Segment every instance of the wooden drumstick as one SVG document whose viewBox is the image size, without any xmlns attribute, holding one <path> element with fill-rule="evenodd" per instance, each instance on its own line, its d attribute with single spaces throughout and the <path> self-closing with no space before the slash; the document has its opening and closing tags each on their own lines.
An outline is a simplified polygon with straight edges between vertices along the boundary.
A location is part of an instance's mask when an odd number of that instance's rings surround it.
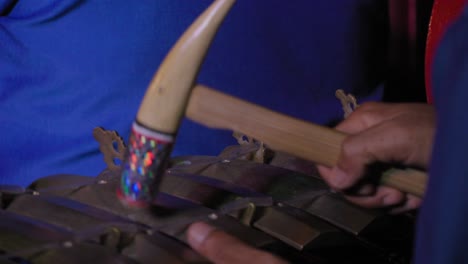
<svg viewBox="0 0 468 264">
<path fill-rule="evenodd" d="M 337 163 L 341 149 L 341 144 L 347 135 L 336 130 L 297 119 L 265 108 L 222 93 L 201 85 L 197 85 L 192 92 L 186 112 L 186 116 L 194 121 L 205 125 L 209 127 L 233 130 L 250 136 L 265 143 L 274 150 L 282 151 L 327 166 L 333 166 Z M 380 180 L 382 184 L 422 197 L 424 193 L 427 179 L 427 175 L 421 171 L 406 169 L 408 170 L 391 169 L 383 174 Z"/>
</svg>

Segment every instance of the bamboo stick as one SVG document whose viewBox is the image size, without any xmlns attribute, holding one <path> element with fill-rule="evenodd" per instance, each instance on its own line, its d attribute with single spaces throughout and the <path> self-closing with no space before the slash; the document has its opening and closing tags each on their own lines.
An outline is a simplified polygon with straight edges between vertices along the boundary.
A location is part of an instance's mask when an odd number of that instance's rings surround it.
<svg viewBox="0 0 468 264">
<path fill-rule="evenodd" d="M 285 115 L 222 93 L 201 85 L 197 85 L 192 92 L 186 112 L 186 116 L 192 120 L 213 128 L 234 130 L 250 136 L 263 142 L 273 149 L 284 152 L 331 167 L 337 164 L 342 143 L 347 134 L 332 129 L 314 124 Z M 420 171 L 391 169 L 383 174 L 380 183 L 422 197 L 425 190 L 427 177 L 425 173 Z"/>
</svg>

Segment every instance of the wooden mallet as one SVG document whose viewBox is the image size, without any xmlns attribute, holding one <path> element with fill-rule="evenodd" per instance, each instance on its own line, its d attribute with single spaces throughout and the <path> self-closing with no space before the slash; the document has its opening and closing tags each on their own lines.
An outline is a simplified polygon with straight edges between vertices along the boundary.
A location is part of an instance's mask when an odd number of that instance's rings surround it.
<svg viewBox="0 0 468 264">
<path fill-rule="evenodd" d="M 262 141 L 272 149 L 282 151 L 328 166 L 334 166 L 339 156 L 341 145 L 346 135 L 335 130 L 293 118 L 241 100 L 201 85 L 197 85 L 195 80 L 207 51 L 220 25 L 236 0 L 216 0 L 210 6 L 187 30 L 176 43 L 166 57 L 153 78 L 145 95 L 134 123 L 128 145 L 128 154 L 124 163 L 119 194 L 128 204 L 145 206 L 151 204 L 158 191 L 158 187 L 169 160 L 174 140 L 182 118 L 186 116 L 196 122 L 215 128 L 228 129 L 240 132 Z M 411 170 L 399 170 L 393 169 L 382 176 L 381 183 L 419 196 L 423 195 L 427 177 L 423 172 Z"/>
</svg>

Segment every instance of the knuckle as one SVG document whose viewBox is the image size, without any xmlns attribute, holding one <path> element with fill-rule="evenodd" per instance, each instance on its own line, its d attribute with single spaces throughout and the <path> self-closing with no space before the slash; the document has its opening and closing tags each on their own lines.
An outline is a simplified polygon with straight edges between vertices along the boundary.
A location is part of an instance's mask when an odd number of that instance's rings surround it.
<svg viewBox="0 0 468 264">
<path fill-rule="evenodd" d="M 386 131 L 387 135 L 391 136 L 392 140 L 394 146 L 404 146 L 407 148 L 418 142 L 419 138 L 415 134 L 414 128 L 408 123 L 400 119 L 393 119 L 386 123 L 384 127 Z"/>
<path fill-rule="evenodd" d="M 362 175 L 368 162 L 369 156 L 365 149 L 359 144 L 359 140 L 355 140 L 354 136 L 350 136 L 345 139 L 341 147 L 341 152 L 337 164 L 337 166 L 342 172 L 346 174 L 346 177 L 340 177 L 339 176 L 340 180 L 337 184 L 336 188 L 348 188 L 352 186 Z"/>
<path fill-rule="evenodd" d="M 345 167 L 354 167 L 358 164 L 362 163 L 362 166 L 365 166 L 368 162 L 372 161 L 373 154 L 372 151 L 367 144 L 367 139 L 360 135 L 353 135 L 345 138 L 342 143 L 341 147 L 341 151 L 339 159 L 339 163 Z"/>
<path fill-rule="evenodd" d="M 382 206 L 392 206 L 400 204 L 405 201 L 405 196 L 400 192 L 395 190 L 395 191 L 388 193 L 386 196 L 382 197 Z"/>
<path fill-rule="evenodd" d="M 343 141 L 341 147 L 341 159 L 346 160 L 351 157 L 358 152 L 356 147 L 355 145 L 355 141 L 353 136 L 347 136 Z"/>
<path fill-rule="evenodd" d="M 408 195 L 407 202 L 407 208 L 411 210 L 419 208 L 422 202 L 423 201 L 419 198 L 411 195 Z"/>
<path fill-rule="evenodd" d="M 332 177 L 332 170 L 330 168 L 322 167 L 324 166 L 317 165 L 317 169 L 319 173 L 322 178 L 323 179 L 328 182 Z"/>
</svg>

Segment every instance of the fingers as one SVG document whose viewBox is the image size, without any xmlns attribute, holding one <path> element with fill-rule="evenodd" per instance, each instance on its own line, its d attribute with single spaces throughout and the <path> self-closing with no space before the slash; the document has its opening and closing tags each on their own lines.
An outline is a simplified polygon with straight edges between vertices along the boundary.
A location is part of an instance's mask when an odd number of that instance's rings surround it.
<svg viewBox="0 0 468 264">
<path fill-rule="evenodd" d="M 333 168 L 331 172 L 333 176 L 330 180 L 330 184 L 335 188 L 344 190 L 351 187 L 366 173 L 367 166 L 377 161 L 388 162 L 398 161 L 406 164 L 413 163 L 414 151 L 416 151 L 413 147 L 413 141 L 411 137 L 411 133 L 391 122 L 385 122 L 364 131 L 358 134 L 349 136 L 343 142 L 339 159 L 336 167 Z"/>
<path fill-rule="evenodd" d="M 422 204 L 422 199 L 418 197 L 397 190 L 390 187 L 383 186 L 379 186 L 372 195 L 362 194 L 370 192 L 368 191 L 369 186 L 366 186 L 357 192 L 357 195 L 345 195 L 345 198 L 351 202 L 360 206 L 368 208 L 388 208 L 391 210 L 387 211 L 391 214 L 398 214 L 417 209 Z"/>
<path fill-rule="evenodd" d="M 389 187 L 381 186 L 377 188 L 377 189 L 374 195 L 370 196 L 345 196 L 347 200 L 358 205 L 368 208 L 391 208 L 389 211 L 390 214 L 397 214 L 417 209 L 421 205 L 422 201 L 421 199 L 415 196 L 405 193 L 399 191 Z"/>
<path fill-rule="evenodd" d="M 317 165 L 317 168 L 322 178 L 333 190 L 338 191 L 342 191 L 349 187 L 353 186 L 360 178 L 360 173 L 355 173 L 356 176 L 351 176 L 343 171 L 338 167 L 329 168 L 321 165 Z M 367 192 L 364 189 L 363 192 Z M 364 193 L 361 195 L 365 195 Z"/>
<path fill-rule="evenodd" d="M 238 263 L 261 263 L 284 264 L 286 262 L 268 253 L 253 248 L 245 244 L 236 238 L 207 224 L 198 221 L 190 226 L 187 231 L 187 240 L 190 246 L 202 255 L 214 263 L 220 264 L 221 263 L 229 264 Z"/>
<path fill-rule="evenodd" d="M 411 112 L 395 115 L 394 118 L 373 124 L 374 121 L 366 121 L 366 126 L 372 124 L 372 126 L 354 134 L 349 135 L 344 141 L 341 147 L 341 152 L 336 166 L 330 171 L 326 172 L 325 179 L 332 187 L 341 190 L 349 188 L 357 182 L 365 173 L 367 166 L 377 161 L 391 163 L 395 162 L 407 165 L 415 166 L 423 168 L 427 167 L 432 149 L 432 143 L 434 134 L 435 120 L 432 114 L 422 113 L 421 115 L 414 110 Z M 351 126 L 345 120 L 342 125 L 347 129 Z M 350 120 L 356 124 L 357 121 Z"/>
<path fill-rule="evenodd" d="M 377 208 L 388 207 L 402 204 L 406 202 L 406 194 L 403 193 L 395 189 L 389 187 L 383 186 L 379 186 L 373 195 L 369 196 L 353 196 L 349 195 L 345 196 L 348 200 L 354 203 L 364 207 L 371 208 Z"/>
<path fill-rule="evenodd" d="M 397 109 L 395 105 L 383 103 L 367 102 L 358 107 L 354 112 L 334 128 L 340 131 L 344 132 L 348 134 L 354 134 L 360 132 L 373 126 L 384 121 L 393 119 L 401 113 L 401 110 Z"/>
<path fill-rule="evenodd" d="M 388 163 L 398 163 L 408 166 L 427 168 L 432 150 L 432 144 L 435 128 L 435 112 L 433 107 L 425 104 L 400 104 L 366 103 L 355 109 L 357 110 L 335 128 L 350 135 L 342 143 L 340 155 L 336 165 L 332 168 L 318 166 L 319 173 L 332 189 L 339 191 L 347 191 L 351 189 L 356 196 L 345 196 L 351 201 L 365 207 L 394 207 L 390 213 L 397 213 L 414 209 L 420 205 L 421 199 L 415 197 L 387 187 L 373 186 L 365 183 L 364 175 L 369 175 L 369 166 L 379 162 Z"/>
<path fill-rule="evenodd" d="M 417 209 L 422 204 L 422 199 L 418 197 L 399 191 L 390 187 L 382 186 L 374 186 L 371 184 L 364 184 L 358 189 L 354 191 L 353 195 L 345 195 L 345 198 L 351 202 L 360 206 L 368 208 L 379 208 L 392 207 L 389 211 L 390 214 L 397 214 Z M 332 177 L 332 169 L 322 166 L 317 166 L 318 169 L 323 179 L 327 182 L 330 177 Z"/>
<path fill-rule="evenodd" d="M 421 198 L 408 194 L 406 194 L 406 202 L 402 205 L 391 209 L 389 213 L 392 214 L 399 214 L 404 212 L 411 211 L 417 209 L 421 206 L 422 200 Z"/>
<path fill-rule="evenodd" d="M 398 104 L 394 103 L 370 102 L 366 102 L 361 105 L 346 119 L 339 125 L 336 127 L 344 130 L 344 131 L 352 134 L 363 130 L 385 121 L 393 119 L 399 116 L 407 115 L 424 116 L 423 118 L 428 118 L 432 119 L 435 115 L 435 110 L 433 106 L 427 104 L 417 103 L 402 103 Z"/>
</svg>

